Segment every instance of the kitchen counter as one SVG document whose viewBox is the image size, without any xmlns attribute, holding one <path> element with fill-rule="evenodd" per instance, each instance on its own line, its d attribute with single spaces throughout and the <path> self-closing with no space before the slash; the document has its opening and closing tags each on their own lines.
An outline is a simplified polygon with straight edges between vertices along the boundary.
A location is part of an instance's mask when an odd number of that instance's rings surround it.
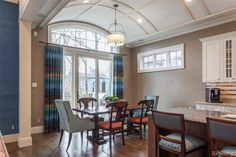
<svg viewBox="0 0 236 157">
<path fill-rule="evenodd" d="M 181 107 L 177 108 L 173 108 L 162 110 L 159 111 L 174 113 L 184 114 L 185 122 L 185 132 L 188 134 L 207 140 L 208 138 L 207 127 L 206 122 L 206 118 L 209 117 L 225 119 L 232 121 L 236 121 L 236 119 L 228 119 L 223 116 L 231 114 L 230 115 L 235 114 L 236 116 L 236 111 L 235 113 L 231 113 L 215 111 L 204 110 L 200 110 L 193 108 L 186 108 Z M 148 131 L 148 157 L 155 157 L 155 148 L 156 150 L 155 137 L 155 127 L 152 118 L 152 114 L 149 114 L 149 119 L 150 119 L 148 123 L 149 128 Z M 198 152 L 191 154 L 189 154 L 189 157 L 196 157 L 203 156 L 202 151 L 198 151 Z M 210 154 L 210 148 L 208 147 L 209 152 L 207 153 Z"/>
<path fill-rule="evenodd" d="M 8 153 L 5 146 L 4 142 L 2 138 L 1 131 L 0 133 L 0 157 L 9 157 Z"/>
<path fill-rule="evenodd" d="M 194 104 L 208 105 L 213 105 L 226 106 L 236 107 L 236 103 L 227 103 L 223 102 L 221 103 L 207 102 L 197 102 Z"/>
</svg>

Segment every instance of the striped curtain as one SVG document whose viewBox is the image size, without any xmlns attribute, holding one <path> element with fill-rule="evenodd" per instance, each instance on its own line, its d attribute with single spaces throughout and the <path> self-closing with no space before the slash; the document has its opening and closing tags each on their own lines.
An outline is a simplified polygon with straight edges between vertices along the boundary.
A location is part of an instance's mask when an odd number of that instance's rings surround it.
<svg viewBox="0 0 236 157">
<path fill-rule="evenodd" d="M 121 99 L 123 99 L 123 60 L 122 56 L 118 55 L 114 55 L 113 62 L 114 65 L 113 66 L 114 70 L 113 68 L 113 95 L 119 97 Z"/>
<path fill-rule="evenodd" d="M 45 98 L 44 119 L 44 132 L 47 133 L 54 131 L 58 131 L 59 129 L 59 118 L 54 101 L 56 99 L 62 99 L 62 95 L 63 77 L 63 48 L 59 47 L 51 46 L 46 46 L 45 49 Z"/>
</svg>

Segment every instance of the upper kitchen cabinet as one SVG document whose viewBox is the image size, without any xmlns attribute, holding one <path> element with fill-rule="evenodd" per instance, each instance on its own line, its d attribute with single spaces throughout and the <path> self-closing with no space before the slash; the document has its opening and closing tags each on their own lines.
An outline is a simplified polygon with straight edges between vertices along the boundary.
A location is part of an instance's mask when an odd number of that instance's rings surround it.
<svg viewBox="0 0 236 157">
<path fill-rule="evenodd" d="M 210 37 L 202 39 L 200 39 L 202 43 L 202 70 L 203 82 L 229 82 L 236 81 L 235 77 L 236 75 L 235 60 L 236 62 L 236 52 L 235 48 L 236 38 L 236 32 L 229 32 L 231 33 L 227 33 Z"/>
</svg>

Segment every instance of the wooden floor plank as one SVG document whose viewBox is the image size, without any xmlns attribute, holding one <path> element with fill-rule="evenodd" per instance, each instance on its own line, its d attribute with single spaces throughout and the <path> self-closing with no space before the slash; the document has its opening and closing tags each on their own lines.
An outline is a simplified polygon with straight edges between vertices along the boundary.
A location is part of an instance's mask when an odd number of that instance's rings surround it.
<svg viewBox="0 0 236 157">
<path fill-rule="evenodd" d="M 126 145 L 124 146 L 122 145 L 122 141 L 118 134 L 114 141 L 112 141 L 112 146 L 111 151 L 109 147 L 109 143 L 102 145 L 94 145 L 89 141 L 85 138 L 85 132 L 82 140 L 80 133 L 74 134 L 72 140 L 71 145 L 67 154 L 66 149 L 68 138 L 68 134 L 65 133 L 65 135 L 63 139 L 60 147 L 57 146 L 59 139 L 59 133 L 53 133 L 49 134 L 37 134 L 33 135 L 33 146 L 21 149 L 18 148 L 16 143 L 11 143 L 6 145 L 9 153 L 10 157 L 147 157 L 147 137 L 140 140 L 138 135 L 134 135 L 126 136 L 125 139 Z"/>
</svg>

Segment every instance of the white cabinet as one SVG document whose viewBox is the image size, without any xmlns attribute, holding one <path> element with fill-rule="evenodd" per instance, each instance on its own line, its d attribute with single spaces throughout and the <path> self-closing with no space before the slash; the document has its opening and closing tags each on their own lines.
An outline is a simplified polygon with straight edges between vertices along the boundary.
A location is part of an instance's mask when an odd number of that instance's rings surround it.
<svg viewBox="0 0 236 157">
<path fill-rule="evenodd" d="M 236 81 L 236 51 L 235 47 L 236 41 L 236 32 L 232 32 L 224 34 L 223 34 L 206 38 L 202 39 L 201 38 L 202 44 L 202 70 L 203 82 L 229 82 Z"/>
<path fill-rule="evenodd" d="M 234 81 L 235 79 L 235 39 L 233 35 L 232 37 L 224 38 L 223 41 L 223 49 L 222 53 L 223 57 L 223 69 L 222 67 L 223 73 L 223 80 L 226 81 Z"/>
<path fill-rule="evenodd" d="M 202 61 L 203 78 L 203 82 L 215 82 L 220 81 L 221 77 L 221 71 L 220 73 L 221 66 L 220 68 L 221 59 L 220 61 L 221 55 L 221 50 L 220 52 L 221 47 L 221 43 L 220 40 L 214 40 L 212 41 L 204 42 L 202 48 Z"/>
</svg>

